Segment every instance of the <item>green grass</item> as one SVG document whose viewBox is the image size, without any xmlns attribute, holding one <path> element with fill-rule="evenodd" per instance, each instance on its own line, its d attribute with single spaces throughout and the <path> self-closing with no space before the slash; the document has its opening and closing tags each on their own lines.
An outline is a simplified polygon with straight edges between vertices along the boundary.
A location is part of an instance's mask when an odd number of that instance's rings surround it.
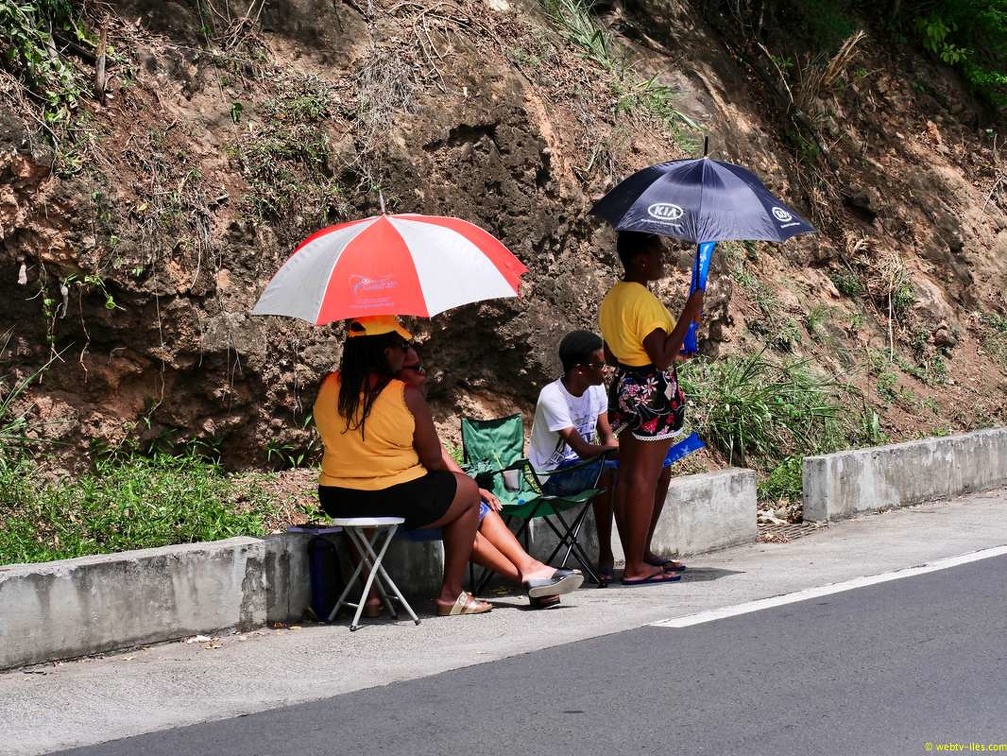
<svg viewBox="0 0 1007 756">
<path fill-rule="evenodd" d="M 839 292 L 844 296 L 854 298 L 861 297 L 864 293 L 864 287 L 859 277 L 853 272 L 849 270 L 830 271 L 829 276 Z"/>
<path fill-rule="evenodd" d="M 251 190 L 243 206 L 253 217 L 274 222 L 296 215 L 295 208 L 310 208 L 323 217 L 311 220 L 316 225 L 323 225 L 344 210 L 344 201 L 339 184 L 335 177 L 327 128 L 336 102 L 331 86 L 315 76 L 280 82 L 282 92 L 264 105 L 258 119 L 249 121 L 249 127 L 239 130 L 236 142 L 230 146 L 229 154 L 238 164 Z M 242 106 L 237 118 L 248 111 Z M 232 106 L 232 120 L 237 116 Z"/>
<path fill-rule="evenodd" d="M 760 467 L 771 467 L 795 453 L 803 455 L 830 452 L 848 445 L 849 430 L 840 419 L 843 415 L 840 396 L 846 390 L 834 381 L 816 375 L 804 360 L 775 364 L 760 353 L 749 357 L 729 357 L 715 362 L 696 360 L 686 364 L 680 372 L 683 387 L 689 399 L 692 423 L 707 443 L 734 464 L 755 464 Z"/>
<path fill-rule="evenodd" d="M 5 493 L 5 505 L 0 515 L 0 564 L 45 561 L 183 543 L 217 540 L 237 536 L 264 536 L 268 519 L 276 514 L 277 504 L 251 481 L 237 485 L 219 466 L 192 455 L 181 457 L 159 454 L 149 458 L 134 456 L 118 462 L 100 460 L 94 472 L 75 478 L 45 483 L 38 466 L 26 458 L 0 469 L 0 485 Z"/>
<path fill-rule="evenodd" d="M 698 124 L 675 106 L 679 93 L 653 76 L 646 78 L 635 72 L 624 51 L 620 49 L 612 33 L 597 22 L 593 16 L 597 0 L 542 0 L 542 4 L 548 16 L 562 29 L 567 41 L 577 49 L 582 57 L 597 64 L 611 74 L 611 85 L 616 114 L 643 112 L 661 121 L 676 143 L 688 152 L 694 152 L 699 148 Z"/>
<path fill-rule="evenodd" d="M 803 458 L 799 456 L 792 456 L 787 458 L 773 469 L 757 483 L 757 496 L 759 500 L 772 502 L 801 500 L 803 493 Z"/>
<path fill-rule="evenodd" d="M 591 0 L 543 0 L 543 5 L 547 13 L 564 31 L 568 40 L 581 50 L 582 54 L 607 69 L 612 70 L 619 66 L 621 62 L 614 53 L 611 35 L 594 21 L 591 12 L 595 3 Z"/>
</svg>

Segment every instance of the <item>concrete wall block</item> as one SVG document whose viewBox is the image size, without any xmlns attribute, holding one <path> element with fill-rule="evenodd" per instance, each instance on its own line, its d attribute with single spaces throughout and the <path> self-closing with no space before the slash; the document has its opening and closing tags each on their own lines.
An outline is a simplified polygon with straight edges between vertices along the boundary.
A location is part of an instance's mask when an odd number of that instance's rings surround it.
<svg viewBox="0 0 1007 756">
<path fill-rule="evenodd" d="M 683 477 L 673 482 L 664 510 L 676 513 L 675 534 L 669 534 L 668 543 L 674 542 L 675 550 L 666 552 L 662 549 L 656 531 L 654 541 L 655 551 L 663 556 L 694 554 L 754 541 L 757 535 L 757 507 L 755 471 L 737 468 L 729 468 L 723 471 Z"/>
<path fill-rule="evenodd" d="M 263 541 L 250 538 L 235 538 L 220 542 L 183 545 L 29 565 L 12 565 L 0 574 L 0 669 L 62 658 L 72 657 L 234 627 L 249 627 L 265 623 Z"/>
<path fill-rule="evenodd" d="M 973 486 L 965 489 L 966 492 L 992 490 L 1007 486 L 1007 429 L 993 429 L 973 434 L 974 442 L 970 455 L 962 455 L 961 464 L 963 484 Z"/>
<path fill-rule="evenodd" d="M 654 535 L 653 546 L 656 552 L 666 557 L 700 553 L 756 540 L 757 532 L 757 506 L 754 471 L 737 468 L 729 468 L 718 472 L 673 478 L 665 501 L 665 506 Z M 539 559 L 546 559 L 559 541 L 546 523 L 537 520 L 532 523 L 531 553 Z M 580 540 L 593 561 L 598 553 L 598 537 L 594 516 L 591 512 L 585 521 Z M 613 524 L 612 546 L 616 562 L 624 562 L 624 556 L 616 529 Z"/>
<path fill-rule="evenodd" d="M 528 552 L 538 560 L 545 562 L 559 543 L 559 539 L 543 518 L 536 518 L 529 523 Z M 585 547 L 592 561 L 596 558 L 598 541 L 593 511 L 588 513 L 581 531 L 581 542 Z M 571 509 L 561 514 L 568 521 L 572 521 L 578 513 L 578 509 Z M 517 532 L 525 521 L 515 520 L 511 525 L 512 531 Z M 576 569 L 578 565 L 572 558 L 568 565 Z M 558 564 L 562 554 L 553 563 Z M 521 540 L 524 545 L 524 535 Z"/>
<path fill-rule="evenodd" d="M 836 482 L 833 476 L 828 474 L 829 462 L 826 458 L 821 456 L 804 458 L 802 468 L 803 516 L 805 520 L 814 521 L 823 521 L 829 519 L 828 507 L 830 502 L 838 498 L 831 489 Z"/>
<path fill-rule="evenodd" d="M 807 520 L 834 520 L 862 513 L 921 503 L 979 491 L 996 489 L 1007 485 L 1007 429 L 991 429 L 957 436 L 935 438 L 806 458 L 803 465 L 804 515 Z"/>
<path fill-rule="evenodd" d="M 311 595 L 308 555 L 308 543 L 313 536 L 307 533 L 280 533 L 268 536 L 264 539 L 265 550 L 266 616 L 268 622 L 297 622 L 302 620 L 310 603 Z"/>
<path fill-rule="evenodd" d="M 435 598 L 440 592 L 443 576 L 444 553 L 442 540 L 435 540 L 416 542 L 397 537 L 389 547 L 383 563 L 389 574 L 399 588 L 408 598 L 420 600 Z"/>
<path fill-rule="evenodd" d="M 265 542 L 267 583 L 266 600 L 268 621 L 295 622 L 303 620 L 311 601 L 310 569 L 307 545 L 315 535 L 308 533 L 284 533 L 267 537 Z M 408 598 L 427 599 L 439 594 L 443 572 L 443 544 L 440 540 L 411 541 L 400 534 L 391 543 L 382 564 L 398 586 Z M 354 567 L 348 547 L 349 542 L 343 534 L 324 536 L 334 541 L 340 556 L 343 577 L 346 581 L 351 577 Z M 349 600 L 356 601 L 360 588 L 353 596 Z"/>
</svg>

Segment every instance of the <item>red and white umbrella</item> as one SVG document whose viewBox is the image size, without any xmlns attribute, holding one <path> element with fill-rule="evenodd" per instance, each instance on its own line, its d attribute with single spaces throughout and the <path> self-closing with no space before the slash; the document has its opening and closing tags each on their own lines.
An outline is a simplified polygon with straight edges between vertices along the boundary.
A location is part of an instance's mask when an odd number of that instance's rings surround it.
<svg viewBox="0 0 1007 756">
<path fill-rule="evenodd" d="M 381 215 L 328 227 L 305 239 L 272 279 L 254 307 L 252 314 L 296 317 L 320 325 L 338 320 L 375 315 L 411 315 L 428 317 L 457 306 L 483 300 L 517 296 L 521 276 L 528 270 L 501 242 L 479 227 L 457 218 L 413 214 Z"/>
</svg>

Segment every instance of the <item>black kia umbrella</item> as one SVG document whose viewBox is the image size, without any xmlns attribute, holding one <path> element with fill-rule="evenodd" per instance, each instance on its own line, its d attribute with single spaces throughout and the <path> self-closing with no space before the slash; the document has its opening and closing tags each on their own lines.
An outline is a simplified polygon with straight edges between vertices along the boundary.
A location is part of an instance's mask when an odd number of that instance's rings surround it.
<svg viewBox="0 0 1007 756">
<path fill-rule="evenodd" d="M 730 240 L 760 240 L 781 242 L 797 234 L 816 232 L 815 228 L 772 194 L 755 175 L 741 166 L 711 159 L 705 155 L 701 158 L 671 161 L 644 168 L 621 182 L 594 205 L 590 212 L 608 221 L 617 230 L 650 233 L 691 241 L 698 244 L 691 291 L 705 288 L 709 265 L 716 242 Z M 695 324 L 691 324 L 683 351 L 690 354 L 696 350 Z"/>
</svg>

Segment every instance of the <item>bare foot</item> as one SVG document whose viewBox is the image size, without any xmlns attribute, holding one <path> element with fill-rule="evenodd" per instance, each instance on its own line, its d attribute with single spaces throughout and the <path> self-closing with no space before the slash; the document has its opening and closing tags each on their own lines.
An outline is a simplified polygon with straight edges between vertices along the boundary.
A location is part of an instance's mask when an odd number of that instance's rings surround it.
<svg viewBox="0 0 1007 756">
<path fill-rule="evenodd" d="M 652 566 L 661 566 L 666 572 L 680 571 L 684 566 L 682 563 L 675 560 L 663 558 L 650 551 L 644 558 L 645 563 Z"/>
<path fill-rule="evenodd" d="M 536 579 L 550 579 L 556 571 L 556 568 L 550 566 L 537 561 L 535 567 L 527 571 L 521 573 L 520 580 L 523 582 Z"/>
<path fill-rule="evenodd" d="M 623 582 L 628 581 L 632 582 L 640 580 L 646 580 L 650 578 L 660 576 L 666 574 L 664 570 L 660 568 L 656 569 L 651 568 L 649 571 L 631 572 L 628 570 L 624 570 L 622 577 Z"/>
</svg>

